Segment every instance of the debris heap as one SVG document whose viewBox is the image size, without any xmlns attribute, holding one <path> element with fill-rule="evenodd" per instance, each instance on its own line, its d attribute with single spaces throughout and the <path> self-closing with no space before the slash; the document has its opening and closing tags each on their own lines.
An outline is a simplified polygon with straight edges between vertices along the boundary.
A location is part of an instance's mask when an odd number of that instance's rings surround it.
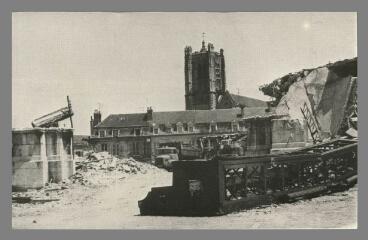
<svg viewBox="0 0 368 240">
<path fill-rule="evenodd" d="M 76 173 L 68 180 L 58 183 L 47 183 L 42 189 L 29 189 L 24 192 L 12 192 L 12 198 L 13 202 L 20 203 L 41 203 L 60 200 L 63 194 L 64 189 L 72 188 L 78 186 L 75 184 L 91 187 L 99 187 L 108 185 L 113 183 L 116 181 L 124 179 L 130 175 L 137 174 L 145 174 L 149 169 L 153 170 L 158 169 L 153 165 L 137 161 L 132 158 L 126 158 L 122 159 L 112 156 L 107 152 L 99 152 L 97 153 L 91 152 L 84 157 L 78 158 L 75 163 L 76 167 Z"/>
<path fill-rule="evenodd" d="M 90 185 L 102 185 L 109 184 L 109 181 L 119 179 L 123 179 L 128 176 L 132 174 L 142 173 L 145 174 L 147 170 L 155 167 L 149 164 L 136 161 L 132 158 L 124 158 L 122 159 L 112 156 L 107 152 L 101 152 L 97 153 L 91 153 L 84 158 L 76 162 L 76 173 L 72 177 L 73 184 L 74 183 L 78 182 L 83 185 L 89 184 Z"/>
<path fill-rule="evenodd" d="M 81 170 L 85 172 L 89 170 L 105 170 L 112 171 L 116 170 L 125 172 L 126 173 L 134 173 L 141 172 L 145 173 L 145 166 L 148 165 L 137 161 L 132 158 L 124 159 L 120 159 L 110 155 L 106 152 L 100 152 L 98 153 L 93 153 L 87 156 L 87 157 L 76 163 L 76 169 Z"/>
<path fill-rule="evenodd" d="M 55 201 L 59 201 L 63 194 L 63 190 L 68 189 L 69 185 L 68 181 L 62 181 L 64 182 L 56 183 L 46 183 L 45 187 L 44 187 L 40 189 L 28 189 L 27 191 L 19 192 L 12 192 L 12 202 L 17 203 L 43 203 Z"/>
</svg>

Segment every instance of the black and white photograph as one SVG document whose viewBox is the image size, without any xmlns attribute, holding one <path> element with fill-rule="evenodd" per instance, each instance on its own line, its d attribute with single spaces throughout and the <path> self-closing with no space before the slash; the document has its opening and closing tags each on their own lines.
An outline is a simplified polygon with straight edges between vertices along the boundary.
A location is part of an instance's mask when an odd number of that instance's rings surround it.
<svg viewBox="0 0 368 240">
<path fill-rule="evenodd" d="M 12 161 L 11 213 L 13 229 L 207 229 L 211 230 L 232 229 L 358 229 L 358 108 L 357 101 L 358 81 L 357 12 L 12 12 Z"/>
</svg>

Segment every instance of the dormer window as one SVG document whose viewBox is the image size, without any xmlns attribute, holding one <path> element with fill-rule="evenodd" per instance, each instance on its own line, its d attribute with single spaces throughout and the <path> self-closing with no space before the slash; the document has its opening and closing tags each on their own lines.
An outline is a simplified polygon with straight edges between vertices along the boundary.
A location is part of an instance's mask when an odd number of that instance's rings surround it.
<svg viewBox="0 0 368 240">
<path fill-rule="evenodd" d="M 191 123 L 188 123 L 188 132 L 194 132 L 194 128 L 193 123 L 189 122 Z"/>
<path fill-rule="evenodd" d="M 105 130 L 100 130 L 99 133 L 100 138 L 101 137 L 105 137 Z"/>
<path fill-rule="evenodd" d="M 239 130 L 239 126 L 238 122 L 232 122 L 232 131 L 234 132 L 238 132 Z"/>
<path fill-rule="evenodd" d="M 119 133 L 119 130 L 115 129 L 111 131 L 113 132 L 112 133 L 113 137 L 117 137 Z"/>
<path fill-rule="evenodd" d="M 247 130 L 243 122 L 239 122 L 239 131 L 244 131 L 242 132 L 246 131 L 247 131 Z"/>
<path fill-rule="evenodd" d="M 217 124 L 215 122 L 211 122 L 210 124 L 210 128 L 209 131 L 212 132 L 216 132 L 217 130 Z"/>
<path fill-rule="evenodd" d="M 187 132 L 188 130 L 188 123 L 183 123 L 183 131 Z"/>
<path fill-rule="evenodd" d="M 159 129 L 163 132 L 167 131 L 166 130 L 166 125 L 164 124 L 159 124 Z"/>
<path fill-rule="evenodd" d="M 177 132 L 177 126 L 174 122 L 174 124 L 171 124 L 171 131 L 173 132 Z"/>
<path fill-rule="evenodd" d="M 180 121 L 178 124 L 177 122 L 177 129 L 178 133 L 182 133 L 183 131 L 183 125 Z"/>
<path fill-rule="evenodd" d="M 141 134 L 141 129 L 140 128 L 136 128 L 135 130 L 134 128 L 134 135 L 136 136 L 140 136 Z"/>
<path fill-rule="evenodd" d="M 156 126 L 156 124 L 152 122 L 150 128 L 149 129 L 150 133 L 155 134 L 157 134 L 158 133 L 158 126 Z M 156 128 L 157 130 L 155 130 Z M 156 131 L 156 133 L 154 132 Z"/>
</svg>

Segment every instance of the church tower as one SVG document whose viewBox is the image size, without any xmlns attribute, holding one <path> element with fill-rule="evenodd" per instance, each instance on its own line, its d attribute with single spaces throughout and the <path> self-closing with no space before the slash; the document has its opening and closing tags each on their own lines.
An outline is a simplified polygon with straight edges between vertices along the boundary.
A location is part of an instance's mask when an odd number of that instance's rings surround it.
<svg viewBox="0 0 368 240">
<path fill-rule="evenodd" d="M 200 51 L 192 52 L 192 48 L 189 46 L 185 47 L 185 98 L 186 110 L 201 110 L 216 109 L 219 97 L 224 94 L 226 90 L 225 67 L 223 49 L 220 49 L 220 52 L 215 52 L 213 44 L 209 43 L 208 42 L 207 49 L 203 38 L 201 50 Z"/>
</svg>

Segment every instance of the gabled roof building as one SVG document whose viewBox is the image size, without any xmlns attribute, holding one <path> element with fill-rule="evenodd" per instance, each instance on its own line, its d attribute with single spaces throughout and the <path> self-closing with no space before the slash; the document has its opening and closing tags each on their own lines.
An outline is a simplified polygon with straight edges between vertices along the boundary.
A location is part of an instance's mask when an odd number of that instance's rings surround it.
<svg viewBox="0 0 368 240">
<path fill-rule="evenodd" d="M 177 143 L 194 145 L 199 137 L 224 134 L 228 134 L 240 132 L 246 133 L 247 129 L 243 123 L 244 118 L 252 116 L 268 116 L 273 113 L 268 108 L 260 107 L 255 108 L 234 108 L 228 109 L 206 110 L 173 111 L 171 112 L 154 112 L 152 108 L 148 108 L 146 113 L 118 114 L 112 114 L 95 126 L 90 138 L 90 143 L 95 146 L 97 151 L 107 151 L 114 155 L 131 156 L 138 158 L 149 158 L 154 154 L 157 147 Z"/>
<path fill-rule="evenodd" d="M 198 51 L 193 52 L 190 46 L 185 47 L 184 55 L 185 83 L 185 111 L 155 112 L 152 108 L 148 108 L 146 113 L 112 114 L 102 121 L 100 112 L 96 110 L 90 122 L 91 128 L 90 142 L 97 151 L 107 151 L 114 155 L 119 155 L 149 158 L 154 154 L 157 147 L 174 143 L 194 145 L 199 137 L 206 136 L 247 131 L 242 119 L 246 117 L 257 116 L 267 116 L 273 113 L 266 102 L 259 100 L 229 93 L 226 89 L 225 61 L 223 48 L 218 52 L 214 51 L 214 46 L 210 43 L 206 46 L 202 40 L 202 48 Z"/>
</svg>

